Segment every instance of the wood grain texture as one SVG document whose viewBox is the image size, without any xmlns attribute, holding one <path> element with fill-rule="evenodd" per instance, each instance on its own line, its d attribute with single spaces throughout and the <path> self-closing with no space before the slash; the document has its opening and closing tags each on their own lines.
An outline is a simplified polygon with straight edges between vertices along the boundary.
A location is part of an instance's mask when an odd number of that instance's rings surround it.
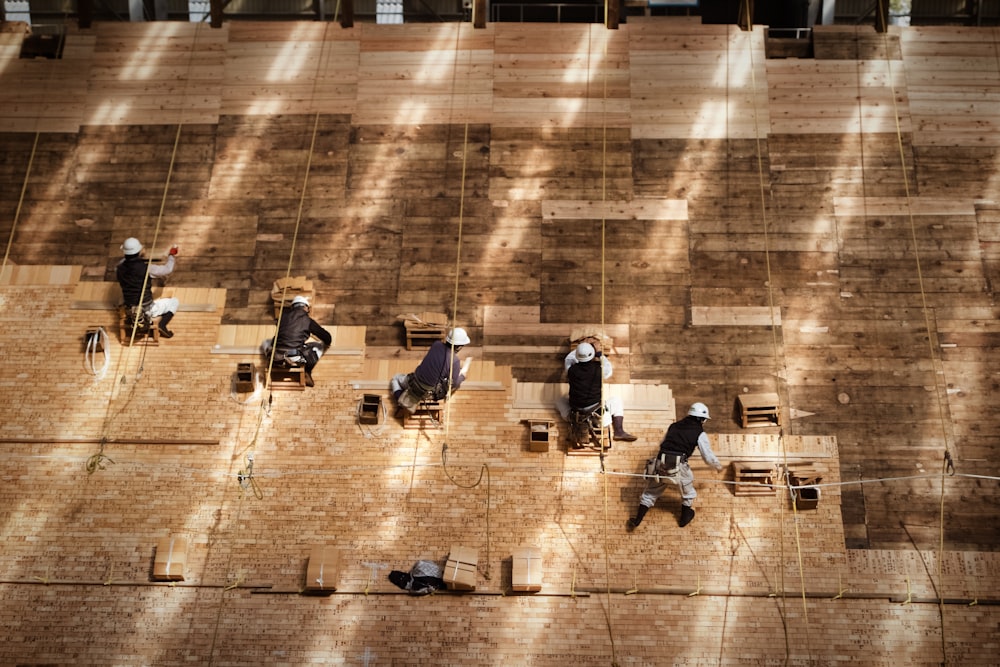
<svg viewBox="0 0 1000 667">
<path fill-rule="evenodd" d="M 761 29 L 746 32 L 682 17 L 632 17 L 616 31 L 581 25 L 360 24 L 228 22 L 222 30 L 165 21 L 69 28 L 63 61 L 19 61 L 19 32 L 0 32 L 0 234 L 7 246 L 0 274 L 0 436 L 4 449 L 0 502 L 2 664 L 335 663 L 477 665 L 824 663 L 994 665 L 998 591 L 997 467 L 1000 231 L 996 29 L 914 27 L 877 35 L 867 26 L 817 26 L 817 59 L 766 60 Z M 783 486 L 752 496 L 734 495 L 731 478 L 694 457 L 697 519 L 678 528 L 679 495 L 669 488 L 633 534 L 624 529 L 644 487 L 640 474 L 671 422 L 697 400 L 710 405 L 707 433 L 721 460 L 823 466 L 817 508 L 795 511 Z M 625 427 L 638 441 L 615 441 L 605 457 L 566 457 L 567 429 L 554 410 L 571 333 L 586 326 L 615 338 L 613 389 L 626 401 Z M 404 430 L 389 395 L 389 377 L 415 368 L 425 352 L 406 349 L 399 313 L 440 311 L 470 331 L 468 384 L 447 401 L 440 423 Z M 256 346 L 273 332 L 271 285 L 288 274 L 314 281 L 313 315 L 335 338 L 313 373 L 316 386 L 300 392 L 237 391 L 238 364 L 263 364 Z M 182 300 L 172 338 L 147 349 L 107 341 L 108 354 L 87 355 L 86 331 L 117 331 L 115 269 L 123 239 L 134 234 L 157 254 L 179 242 L 178 270 L 157 288 Z M 387 581 L 387 571 L 445 557 L 454 543 L 478 549 L 477 590 L 413 599 Z M 301 596 L 310 553 L 320 544 L 337 548 L 341 561 L 330 597 Z M 156 542 L 175 535 L 189 540 L 184 582 L 150 581 Z M 542 590 L 510 596 L 512 553 L 536 545 L 546 565 Z M 743 429 L 734 414 L 739 395 L 777 394 L 780 424 Z M 548 451 L 531 451 L 525 418 L 552 421 Z M 387 409 L 376 425 L 357 422 L 364 394 L 377 395 Z M 685 643 L 649 623 L 685 628 Z M 251 452 L 256 488 L 245 479 Z"/>
</svg>

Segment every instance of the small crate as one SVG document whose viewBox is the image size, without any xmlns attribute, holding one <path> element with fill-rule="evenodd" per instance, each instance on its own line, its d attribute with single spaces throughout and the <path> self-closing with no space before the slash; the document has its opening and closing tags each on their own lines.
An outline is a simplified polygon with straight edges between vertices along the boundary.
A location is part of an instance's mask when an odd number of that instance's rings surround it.
<svg viewBox="0 0 1000 667">
<path fill-rule="evenodd" d="M 298 367 L 288 368 L 275 366 L 271 369 L 270 376 L 270 388 L 273 390 L 291 390 L 302 391 L 306 388 L 305 372 L 303 367 Z"/>
<path fill-rule="evenodd" d="M 286 309 L 291 307 L 291 304 L 295 297 L 300 296 L 305 296 L 311 300 L 314 295 L 313 285 L 312 281 L 305 276 L 297 276 L 293 277 L 282 277 L 273 284 L 271 293 L 274 309 L 274 317 L 277 319 L 283 307 Z"/>
<path fill-rule="evenodd" d="M 543 569 L 540 550 L 533 547 L 522 547 L 513 549 L 512 556 L 512 567 L 511 590 L 521 592 L 536 592 L 541 590 Z"/>
<path fill-rule="evenodd" d="M 188 544 L 187 539 L 179 537 L 166 537 L 158 541 L 155 552 L 152 579 L 158 581 L 184 581 L 184 572 L 186 564 Z"/>
<path fill-rule="evenodd" d="M 340 557 L 339 551 L 335 547 L 324 545 L 317 545 L 312 548 L 308 561 L 304 591 L 312 593 L 331 593 L 336 591 L 337 580 L 339 575 Z"/>
<path fill-rule="evenodd" d="M 412 414 L 401 407 L 398 409 L 397 414 L 402 414 L 403 426 L 405 429 L 438 428 L 442 420 L 443 404 L 442 402 L 431 400 L 425 400 L 418 404 L 417 408 Z"/>
<path fill-rule="evenodd" d="M 534 452 L 546 452 L 549 450 L 550 438 L 550 431 L 553 423 L 551 420 L 539 419 L 528 419 L 524 421 L 529 425 L 529 451 Z"/>
<path fill-rule="evenodd" d="M 749 461 L 736 461 L 732 463 L 734 478 L 734 495 L 742 496 L 774 495 L 775 465 L 771 462 L 763 461 L 759 462 Z"/>
<path fill-rule="evenodd" d="M 742 394 L 737 397 L 736 406 L 738 418 L 743 428 L 775 426 L 780 426 L 780 399 L 776 393 L 758 393 L 754 394 Z"/>
<path fill-rule="evenodd" d="M 158 346 L 160 337 L 158 323 L 160 318 L 155 318 L 148 330 L 141 327 L 135 327 L 129 317 L 125 306 L 119 306 L 119 337 L 122 345 L 127 346 L 133 343 L 137 345 Z M 133 341 L 132 335 L 133 333 L 133 328 L 135 328 L 135 336 Z"/>
<path fill-rule="evenodd" d="M 439 340 L 443 340 L 446 334 L 448 326 L 448 318 L 446 314 L 433 312 L 422 312 L 403 319 L 406 350 L 412 350 L 414 345 L 428 346 Z"/>
<path fill-rule="evenodd" d="M 366 424 L 377 425 L 380 420 L 382 409 L 382 401 L 381 396 L 373 394 L 364 394 L 361 401 L 358 418 L 360 424 Z"/>
<path fill-rule="evenodd" d="M 800 487 L 793 487 L 792 490 L 797 510 L 810 510 L 817 509 L 820 497 L 820 488 L 813 486 L 802 486 Z"/>
<path fill-rule="evenodd" d="M 820 490 L 816 485 L 820 484 L 826 471 L 826 466 L 810 461 L 790 464 L 787 469 L 789 482 L 792 488 L 792 492 L 797 510 L 811 510 L 817 508 L 820 498 Z"/>
<path fill-rule="evenodd" d="M 254 391 L 255 387 L 256 366 L 252 363 L 237 363 L 235 390 L 239 393 L 248 393 Z"/>
<path fill-rule="evenodd" d="M 452 590 L 461 590 L 470 591 L 475 590 L 478 558 L 478 552 L 475 548 L 460 546 L 452 546 L 444 571 L 443 578 L 447 587 Z"/>
</svg>

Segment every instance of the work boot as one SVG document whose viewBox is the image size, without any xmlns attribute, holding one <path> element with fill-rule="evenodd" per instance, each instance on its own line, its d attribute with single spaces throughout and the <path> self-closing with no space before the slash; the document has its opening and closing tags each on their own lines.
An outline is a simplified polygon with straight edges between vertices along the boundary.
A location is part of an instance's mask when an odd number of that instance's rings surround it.
<svg viewBox="0 0 1000 667">
<path fill-rule="evenodd" d="M 684 527 L 690 523 L 695 517 L 695 512 L 692 507 L 684 505 L 681 510 L 679 525 L 680 527 Z"/>
<path fill-rule="evenodd" d="M 613 425 L 614 433 L 613 439 L 616 440 L 630 442 L 637 440 L 637 437 L 624 431 L 623 424 L 623 416 L 614 416 L 612 421 Z"/>
<path fill-rule="evenodd" d="M 649 508 L 645 505 L 639 504 L 636 516 L 628 519 L 627 524 L 627 528 L 628 532 L 631 532 L 640 525 Z"/>
<path fill-rule="evenodd" d="M 161 336 L 168 339 L 173 337 L 174 334 L 167 328 L 167 324 L 170 322 L 174 315 L 172 312 L 168 312 L 161 316 L 158 326 L 159 332 Z"/>
<path fill-rule="evenodd" d="M 310 373 L 308 372 L 304 372 L 305 385 L 308 387 L 314 387 L 314 382 L 312 377 Z"/>
</svg>

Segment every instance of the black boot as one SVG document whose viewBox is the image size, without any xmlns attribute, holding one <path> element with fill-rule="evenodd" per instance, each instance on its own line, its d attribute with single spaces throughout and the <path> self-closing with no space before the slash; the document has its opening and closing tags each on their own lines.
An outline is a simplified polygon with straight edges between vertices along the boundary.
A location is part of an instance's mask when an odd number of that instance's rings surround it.
<svg viewBox="0 0 1000 667">
<path fill-rule="evenodd" d="M 643 504 L 639 504 L 636 516 L 627 520 L 627 528 L 629 532 L 631 532 L 640 525 L 649 508 Z"/>
<path fill-rule="evenodd" d="M 165 338 L 172 338 L 174 334 L 167 328 L 167 324 L 170 322 L 174 315 L 172 312 L 168 312 L 161 316 L 158 326 L 159 331 L 161 336 Z"/>
<path fill-rule="evenodd" d="M 682 505 L 681 512 L 679 522 L 679 526 L 684 527 L 690 523 L 695 517 L 695 512 L 692 507 L 686 505 Z"/>
<path fill-rule="evenodd" d="M 613 440 L 631 442 L 637 440 L 637 437 L 624 431 L 623 424 L 623 416 L 614 416 L 612 420 L 614 432 Z"/>
</svg>

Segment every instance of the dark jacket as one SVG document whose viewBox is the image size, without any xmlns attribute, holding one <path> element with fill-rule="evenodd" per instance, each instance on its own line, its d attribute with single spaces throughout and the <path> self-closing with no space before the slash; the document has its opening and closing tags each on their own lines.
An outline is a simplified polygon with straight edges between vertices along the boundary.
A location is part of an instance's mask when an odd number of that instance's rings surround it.
<svg viewBox="0 0 1000 667">
<path fill-rule="evenodd" d="M 121 287 L 125 306 L 132 307 L 140 305 L 140 296 L 142 296 L 141 302 L 144 307 L 149 307 L 153 300 L 151 286 L 152 276 L 146 281 L 147 266 L 148 261 L 140 255 L 127 255 L 118 265 L 116 272 L 118 281 Z M 143 282 L 147 282 L 143 291 Z"/>
<path fill-rule="evenodd" d="M 451 369 L 451 391 L 458 390 L 464 378 L 460 375 L 461 363 L 457 353 L 453 353 L 453 347 L 441 341 L 435 341 L 413 373 L 416 380 L 424 387 L 433 388 L 439 384 L 447 386 L 449 379 L 449 364 Z"/>
<path fill-rule="evenodd" d="M 332 335 L 312 319 L 303 307 L 296 306 L 291 308 L 286 308 L 282 313 L 276 337 L 275 346 L 278 351 L 283 353 L 287 351 L 300 350 L 311 335 L 322 341 L 327 348 L 332 342 Z"/>
<path fill-rule="evenodd" d="M 698 445 L 698 440 L 703 431 L 703 424 L 700 418 L 690 415 L 670 425 L 660 445 L 660 453 L 682 454 L 686 457 L 690 457 Z"/>
<path fill-rule="evenodd" d="M 602 378 L 603 370 L 600 358 L 596 358 L 590 361 L 573 364 L 567 371 L 567 377 L 569 385 L 569 403 L 571 408 L 575 410 L 581 410 L 600 403 L 602 398 Z"/>
</svg>

